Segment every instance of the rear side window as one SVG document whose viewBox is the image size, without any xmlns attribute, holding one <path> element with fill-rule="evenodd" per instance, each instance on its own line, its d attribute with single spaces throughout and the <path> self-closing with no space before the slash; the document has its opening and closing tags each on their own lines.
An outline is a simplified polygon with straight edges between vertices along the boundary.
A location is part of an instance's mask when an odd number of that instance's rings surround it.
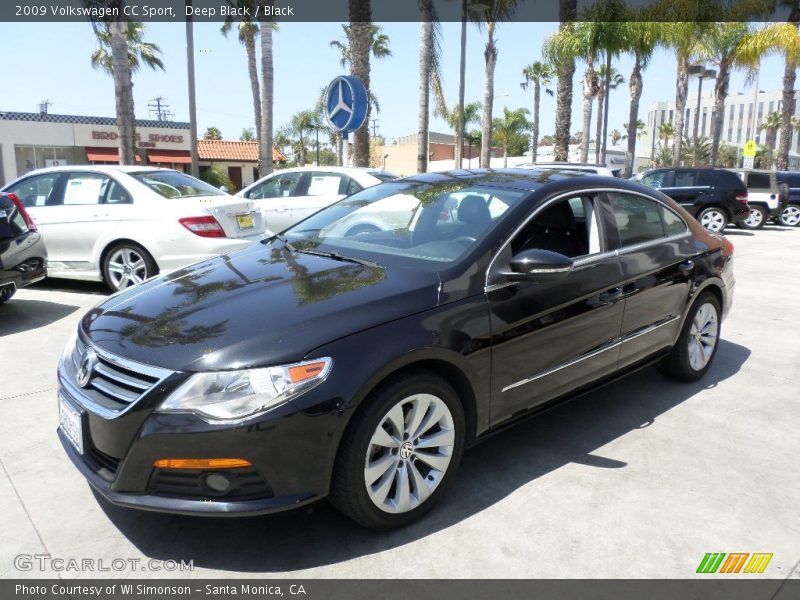
<svg viewBox="0 0 800 600">
<path fill-rule="evenodd" d="M 779 182 L 788 184 L 790 187 L 795 188 L 800 187 L 800 173 L 778 173 L 777 176 Z"/>
<path fill-rule="evenodd" d="M 658 240 L 668 237 L 685 234 L 689 228 L 681 217 L 669 209 L 654 200 L 640 196 L 622 193 L 608 193 L 607 198 L 613 214 L 619 241 L 619 248 Z"/>
<path fill-rule="evenodd" d="M 709 169 L 707 170 L 702 170 L 698 172 L 698 185 L 730 189 L 743 189 L 745 185 L 736 173 L 724 170 L 715 170 Z"/>
<path fill-rule="evenodd" d="M 748 188 L 769 189 L 772 187 L 770 178 L 769 174 L 763 173 L 755 173 L 751 172 L 748 177 L 747 184 Z"/>
<path fill-rule="evenodd" d="M 107 176 L 95 173 L 71 173 L 68 177 L 64 187 L 63 202 L 64 205 L 93 205 L 100 204 L 107 190 L 110 180 Z"/>
<path fill-rule="evenodd" d="M 688 230 L 688 226 L 678 215 L 664 206 L 659 206 L 660 210 L 665 232 L 668 237 L 685 234 Z"/>
<path fill-rule="evenodd" d="M 674 187 L 691 187 L 695 185 L 695 175 L 696 175 L 694 171 L 676 171 L 675 176 Z"/>
</svg>

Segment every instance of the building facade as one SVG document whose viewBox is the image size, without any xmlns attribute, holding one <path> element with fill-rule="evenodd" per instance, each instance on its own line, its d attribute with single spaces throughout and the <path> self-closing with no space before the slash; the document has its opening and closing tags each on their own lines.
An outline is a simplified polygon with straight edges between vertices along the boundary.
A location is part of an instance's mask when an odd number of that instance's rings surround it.
<svg viewBox="0 0 800 600">
<path fill-rule="evenodd" d="M 411 175 L 417 172 L 418 133 L 398 137 L 394 144 L 381 146 L 381 152 L 384 168 L 399 175 Z M 451 161 L 455 159 L 455 135 L 430 132 L 428 142 L 429 162 Z M 480 154 L 480 145 L 465 143 L 463 147 L 463 155 L 465 167 L 471 159 L 473 168 L 478 165 Z M 503 148 L 491 147 L 491 154 L 492 158 L 502 158 L 504 154 Z"/>
<path fill-rule="evenodd" d="M 751 138 L 763 145 L 766 139 L 766 131 L 760 126 L 771 112 L 780 112 L 782 103 L 782 91 L 760 91 L 756 96 L 753 92 L 732 94 L 726 98 L 723 119 L 721 141 L 740 148 Z M 684 136 L 688 138 L 694 137 L 694 125 L 695 115 L 699 115 L 698 137 L 710 138 L 715 102 L 713 89 L 702 92 L 700 99 L 700 108 L 698 113 L 697 106 L 697 93 L 688 96 L 684 120 Z M 663 124 L 675 121 L 675 101 L 656 102 L 650 105 L 647 116 L 647 136 L 640 142 L 652 151 L 658 141 L 658 129 Z M 790 146 L 790 168 L 795 169 L 800 167 L 800 132 L 795 128 Z M 800 92 L 796 92 L 793 113 L 796 116 L 800 115 Z M 754 119 L 757 130 L 753 138 L 753 127 Z"/>
<path fill-rule="evenodd" d="M 204 176 L 204 169 L 215 167 L 221 169 L 232 183 L 235 189 L 230 192 L 238 191 L 251 184 L 259 178 L 258 166 L 259 156 L 259 144 L 255 141 L 223 140 L 215 140 L 199 139 L 198 144 L 198 162 L 201 178 Z M 272 147 L 273 161 L 276 168 L 286 162 L 287 158 L 278 148 Z"/>
<path fill-rule="evenodd" d="M 0 111 L 0 185 L 7 183 L 29 171 L 40 168 L 70 164 L 113 164 L 119 161 L 117 118 L 105 117 Z M 136 147 L 137 163 L 186 170 L 191 163 L 189 124 L 184 122 L 148 120 L 136 120 Z"/>
</svg>

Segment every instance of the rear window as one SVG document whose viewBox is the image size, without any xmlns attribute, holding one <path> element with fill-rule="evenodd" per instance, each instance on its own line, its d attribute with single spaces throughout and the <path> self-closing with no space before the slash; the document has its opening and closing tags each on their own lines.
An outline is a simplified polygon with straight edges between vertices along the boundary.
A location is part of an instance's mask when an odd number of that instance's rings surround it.
<svg viewBox="0 0 800 600">
<path fill-rule="evenodd" d="M 749 188 L 770 189 L 772 188 L 769 174 L 763 173 L 756 173 L 750 172 L 748 178 L 747 183 Z"/>
<path fill-rule="evenodd" d="M 165 198 L 181 198 L 205 196 L 225 196 L 224 192 L 198 179 L 177 171 L 164 170 L 159 171 L 132 172 L 128 174 Z"/>
</svg>

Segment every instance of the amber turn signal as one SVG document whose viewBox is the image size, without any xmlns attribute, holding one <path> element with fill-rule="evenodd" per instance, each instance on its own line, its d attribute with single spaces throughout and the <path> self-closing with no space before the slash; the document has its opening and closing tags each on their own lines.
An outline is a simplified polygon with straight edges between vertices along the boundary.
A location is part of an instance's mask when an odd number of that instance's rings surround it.
<svg viewBox="0 0 800 600">
<path fill-rule="evenodd" d="M 247 467 L 253 466 L 249 460 L 234 458 L 213 458 L 211 459 L 162 459 L 156 460 L 152 465 L 157 468 L 178 469 L 227 469 Z"/>
<path fill-rule="evenodd" d="M 301 365 L 289 367 L 289 376 L 292 383 L 296 384 L 315 377 L 321 373 L 324 369 L 326 364 L 325 360 L 320 362 L 306 363 Z"/>
</svg>

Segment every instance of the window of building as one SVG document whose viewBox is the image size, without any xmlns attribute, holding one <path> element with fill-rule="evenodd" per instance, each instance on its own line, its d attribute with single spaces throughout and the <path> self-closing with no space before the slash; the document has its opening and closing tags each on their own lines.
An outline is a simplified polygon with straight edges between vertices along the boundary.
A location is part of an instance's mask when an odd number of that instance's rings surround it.
<svg viewBox="0 0 800 600">
<path fill-rule="evenodd" d="M 78 161 L 76 149 L 73 147 L 51 146 L 21 146 L 15 146 L 15 152 L 17 175 L 22 175 L 30 171 L 41 168 L 71 164 L 79 164 L 85 162 L 85 156 Z"/>
</svg>

